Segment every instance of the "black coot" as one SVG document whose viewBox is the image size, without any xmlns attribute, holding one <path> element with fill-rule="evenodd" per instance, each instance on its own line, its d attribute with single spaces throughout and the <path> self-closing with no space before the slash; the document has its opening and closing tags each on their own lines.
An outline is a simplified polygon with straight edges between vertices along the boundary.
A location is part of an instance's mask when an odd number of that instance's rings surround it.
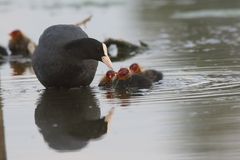
<svg viewBox="0 0 240 160">
<path fill-rule="evenodd" d="M 39 81 L 47 88 L 52 87 L 57 88 L 61 87 L 65 88 L 69 88 L 89 85 L 92 81 L 95 75 L 96 70 L 98 65 L 98 61 L 102 61 L 104 63 L 110 68 L 112 68 L 112 64 L 107 54 L 107 50 L 106 45 L 94 39 L 88 37 L 86 33 L 79 27 L 74 25 L 55 25 L 46 29 L 41 36 L 39 40 L 39 44 L 34 53 L 32 58 L 33 68 Z"/>
</svg>

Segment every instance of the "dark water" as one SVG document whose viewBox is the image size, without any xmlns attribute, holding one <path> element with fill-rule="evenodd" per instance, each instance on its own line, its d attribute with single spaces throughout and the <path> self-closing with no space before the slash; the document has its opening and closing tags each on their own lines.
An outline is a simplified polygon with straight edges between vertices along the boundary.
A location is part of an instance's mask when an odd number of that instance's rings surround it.
<svg viewBox="0 0 240 160">
<path fill-rule="evenodd" d="M 162 71 L 165 75 L 164 80 L 149 90 L 145 90 L 132 94 L 126 94 L 116 93 L 110 90 L 102 90 L 97 87 L 98 82 L 107 69 L 104 65 L 100 64 L 95 78 L 90 88 L 84 88 L 67 91 L 47 91 L 37 80 L 31 68 L 31 61 L 24 59 L 4 63 L 0 66 L 1 80 L 0 103 L 2 107 L 0 111 L 0 120 L 3 119 L 0 125 L 0 158 L 5 153 L 8 160 L 49 159 L 53 160 L 66 159 L 70 160 L 81 159 L 115 159 L 188 160 L 217 160 L 240 159 L 240 107 L 239 102 L 240 90 L 240 46 L 240 2 L 236 0 L 156 0 L 128 2 L 123 0 L 115 1 L 29 1 L 16 1 L 0 1 L 0 17 L 2 21 L 0 28 L 1 36 L 0 43 L 6 46 L 8 38 L 7 33 L 16 28 L 20 28 L 36 42 L 43 29 L 52 24 L 65 23 L 74 23 L 92 14 L 93 18 L 85 30 L 91 36 L 101 40 L 109 37 L 125 39 L 137 43 L 142 40 L 150 44 L 150 49 L 128 60 L 114 63 L 115 69 L 138 62 L 145 68 L 153 68 Z M 104 119 L 113 111 L 112 120 L 107 124 Z"/>
</svg>

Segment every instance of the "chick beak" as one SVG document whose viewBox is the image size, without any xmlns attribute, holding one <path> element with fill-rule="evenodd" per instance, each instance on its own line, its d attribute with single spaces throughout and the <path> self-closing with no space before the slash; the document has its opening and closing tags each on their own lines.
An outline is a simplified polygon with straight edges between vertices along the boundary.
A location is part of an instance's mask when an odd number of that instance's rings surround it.
<svg viewBox="0 0 240 160">
<path fill-rule="evenodd" d="M 103 63 L 107 65 L 111 70 L 113 70 L 113 66 L 111 61 L 109 57 L 110 56 L 102 56 L 102 58 L 101 58 Z"/>
</svg>

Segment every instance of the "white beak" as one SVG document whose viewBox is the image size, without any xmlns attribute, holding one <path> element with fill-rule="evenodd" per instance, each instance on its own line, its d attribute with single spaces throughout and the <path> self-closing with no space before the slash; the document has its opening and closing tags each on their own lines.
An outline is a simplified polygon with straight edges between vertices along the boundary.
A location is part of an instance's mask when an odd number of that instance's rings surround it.
<svg viewBox="0 0 240 160">
<path fill-rule="evenodd" d="M 110 56 L 103 56 L 102 58 L 102 62 L 108 66 L 112 71 L 113 67 L 113 66 L 111 61 L 109 57 Z"/>
</svg>

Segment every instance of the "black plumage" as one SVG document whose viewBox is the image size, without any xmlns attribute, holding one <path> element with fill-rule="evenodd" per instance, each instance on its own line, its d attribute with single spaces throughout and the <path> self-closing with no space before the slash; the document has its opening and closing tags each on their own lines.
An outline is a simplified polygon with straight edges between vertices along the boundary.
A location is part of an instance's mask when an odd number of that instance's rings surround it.
<svg viewBox="0 0 240 160">
<path fill-rule="evenodd" d="M 95 39 L 89 38 L 85 32 L 79 27 L 74 25 L 55 25 L 46 29 L 41 36 L 39 40 L 39 44 L 34 53 L 32 58 L 33 68 L 39 81 L 47 88 L 52 87 L 60 87 L 69 88 L 89 85 L 92 81 L 95 75 L 96 70 L 98 65 L 98 61 L 102 61 L 102 57 L 107 55 L 104 52 L 103 44 Z"/>
</svg>

